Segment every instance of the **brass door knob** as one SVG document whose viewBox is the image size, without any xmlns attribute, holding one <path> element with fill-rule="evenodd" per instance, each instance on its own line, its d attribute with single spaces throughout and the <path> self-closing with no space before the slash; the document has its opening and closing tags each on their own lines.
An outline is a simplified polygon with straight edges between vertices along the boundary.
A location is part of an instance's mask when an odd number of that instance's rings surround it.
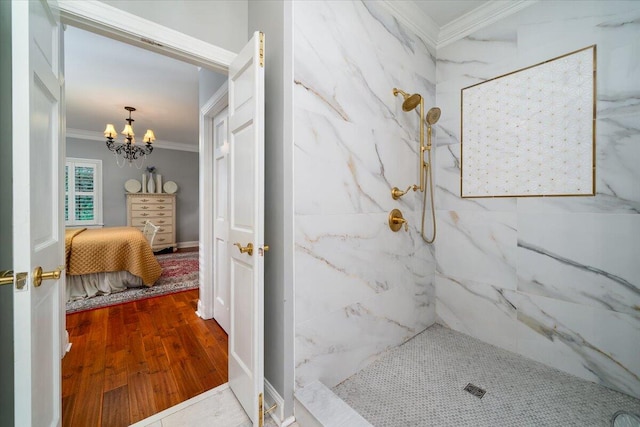
<svg viewBox="0 0 640 427">
<path fill-rule="evenodd" d="M 242 253 L 246 253 L 250 256 L 252 256 L 253 252 L 253 245 L 252 243 L 248 243 L 246 247 L 244 247 L 239 243 L 234 243 L 235 246 L 237 246 L 241 254 Z"/>
<path fill-rule="evenodd" d="M 408 231 L 408 220 L 404 219 L 401 211 L 397 209 L 393 209 L 389 214 L 388 221 L 389 226 L 392 231 L 396 232 L 401 229 L 404 223 L 405 231 Z"/>
<path fill-rule="evenodd" d="M 34 269 L 33 274 L 33 283 L 35 287 L 39 287 L 41 285 L 43 280 L 58 280 L 61 276 L 62 271 L 59 267 L 52 271 L 43 273 L 42 267 L 39 266 Z"/>
<path fill-rule="evenodd" d="M 13 284 L 14 279 L 13 272 L 12 270 L 8 270 L 4 271 L 0 271 L 0 286 L 5 285 Z"/>
</svg>

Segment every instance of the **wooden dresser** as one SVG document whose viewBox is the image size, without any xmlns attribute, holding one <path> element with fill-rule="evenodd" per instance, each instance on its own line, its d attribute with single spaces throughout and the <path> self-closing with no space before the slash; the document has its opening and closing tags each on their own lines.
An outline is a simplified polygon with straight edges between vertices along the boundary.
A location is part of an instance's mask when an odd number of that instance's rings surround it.
<svg viewBox="0 0 640 427">
<path fill-rule="evenodd" d="M 127 225 L 137 227 L 142 230 L 146 221 L 150 221 L 154 224 L 160 227 L 155 237 L 153 250 L 156 251 L 170 247 L 177 248 L 176 235 L 176 195 L 163 193 L 159 194 L 149 193 L 127 193 Z"/>
</svg>

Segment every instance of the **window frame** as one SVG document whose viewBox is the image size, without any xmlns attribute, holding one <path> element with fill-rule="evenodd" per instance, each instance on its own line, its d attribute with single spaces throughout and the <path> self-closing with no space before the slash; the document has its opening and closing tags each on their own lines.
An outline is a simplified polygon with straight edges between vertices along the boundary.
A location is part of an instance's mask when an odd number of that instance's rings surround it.
<svg viewBox="0 0 640 427">
<path fill-rule="evenodd" d="M 103 227 L 103 202 L 102 189 L 103 185 L 102 166 L 102 160 L 98 159 L 94 159 L 67 157 L 65 160 L 65 172 L 69 170 L 67 188 L 65 188 L 65 206 L 68 212 L 69 220 L 65 219 L 65 226 L 90 226 Z M 93 190 L 92 194 L 94 198 L 93 206 L 94 220 L 79 220 L 75 218 L 75 198 L 76 194 L 75 185 L 75 167 L 90 167 L 94 169 L 94 173 Z M 87 193 L 78 193 L 81 194 L 89 194 Z"/>
</svg>

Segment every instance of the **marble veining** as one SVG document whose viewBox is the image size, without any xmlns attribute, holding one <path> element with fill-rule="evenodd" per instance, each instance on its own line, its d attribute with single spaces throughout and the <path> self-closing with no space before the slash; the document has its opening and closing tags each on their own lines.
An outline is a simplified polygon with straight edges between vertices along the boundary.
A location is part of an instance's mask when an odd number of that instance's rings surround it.
<svg viewBox="0 0 640 427">
<path fill-rule="evenodd" d="M 640 247 L 638 243 L 640 203 L 640 127 L 640 78 L 639 24 L 640 3 L 620 1 L 598 2 L 577 1 L 573 2 L 540 2 L 438 50 L 437 55 L 437 101 L 446 113 L 438 125 L 436 174 L 439 235 L 436 245 L 436 303 L 438 319 L 451 327 L 580 377 L 640 398 L 640 282 Z M 460 199 L 460 89 L 483 79 L 592 45 L 597 45 L 596 156 L 596 195 L 587 197 L 549 197 Z M 495 235 L 486 231 L 494 229 L 502 230 Z"/>
<path fill-rule="evenodd" d="M 581 270 L 601 276 L 622 286 L 635 293 L 640 294 L 640 288 L 631 283 L 623 278 L 591 266 L 581 264 L 570 259 L 547 251 L 542 248 L 519 240 L 518 243 L 518 247 L 528 250 L 553 259 L 559 262 Z"/>
<path fill-rule="evenodd" d="M 640 352 L 640 343 L 626 341 L 621 333 L 627 333 L 631 335 L 640 333 L 640 322 L 620 314 L 608 313 L 594 309 L 584 310 L 578 314 L 572 306 L 562 302 L 556 302 L 539 297 L 528 296 L 520 293 L 516 298 L 518 307 L 518 321 L 533 331 L 549 343 L 544 346 L 540 340 L 535 340 L 539 353 L 559 343 L 569 350 L 563 357 L 573 360 L 571 368 L 576 375 L 590 379 L 605 386 L 622 391 L 633 396 L 640 396 L 640 361 L 637 357 Z M 606 327 L 615 326 L 619 330 L 612 337 L 606 336 Z M 600 325 L 589 325 L 596 318 Z M 527 347 L 518 349 L 523 354 L 522 350 Z"/>
<path fill-rule="evenodd" d="M 418 164 L 418 115 L 401 111 L 402 98 L 393 96 L 393 87 L 423 95 L 426 109 L 435 104 L 435 51 L 375 2 L 297 2 L 294 9 L 294 115 L 295 209 L 296 387 L 302 387 L 316 380 L 332 386 L 352 374 L 388 349 L 405 341 L 435 321 L 434 249 L 426 245 L 419 236 L 421 193 L 410 193 L 397 202 L 391 198 L 390 191 L 395 186 L 404 188 L 419 181 Z M 388 226 L 388 212 L 399 207 L 409 222 L 408 231 L 392 232 Z"/>
</svg>

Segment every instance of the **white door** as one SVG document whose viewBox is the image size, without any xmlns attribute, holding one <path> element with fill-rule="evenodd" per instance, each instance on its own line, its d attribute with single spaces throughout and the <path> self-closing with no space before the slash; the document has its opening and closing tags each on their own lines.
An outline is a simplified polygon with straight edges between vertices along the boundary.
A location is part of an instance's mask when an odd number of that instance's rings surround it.
<svg viewBox="0 0 640 427">
<path fill-rule="evenodd" d="M 229 146 L 227 138 L 228 134 L 228 108 L 226 108 L 213 118 L 214 167 L 213 165 L 214 175 L 213 183 L 214 189 L 214 227 L 214 246 L 213 250 L 214 260 L 213 272 L 215 277 L 213 282 L 214 286 L 214 298 L 213 317 L 222 328 L 229 334 L 230 312 L 229 254 L 228 249 L 229 242 L 228 187 L 228 158 Z"/>
<path fill-rule="evenodd" d="M 62 347 L 61 342 L 64 329 L 64 307 L 63 278 L 45 280 L 37 287 L 34 270 L 39 267 L 49 274 L 64 263 L 63 195 L 60 191 L 63 173 L 64 146 L 58 142 L 63 131 L 61 34 L 59 18 L 45 1 L 12 1 L 12 35 L 13 193 L 13 243 L 14 271 L 28 273 L 26 280 L 17 280 L 14 287 L 15 426 L 55 426 L 61 424 L 60 373 Z"/>
<path fill-rule="evenodd" d="M 264 337 L 264 191 L 264 70 L 263 66 L 264 34 L 256 32 L 229 67 L 229 163 L 229 242 L 230 265 L 229 272 L 231 288 L 230 310 L 229 363 L 229 385 L 255 426 L 263 426 L 263 394 L 264 372 L 263 359 Z"/>
</svg>

